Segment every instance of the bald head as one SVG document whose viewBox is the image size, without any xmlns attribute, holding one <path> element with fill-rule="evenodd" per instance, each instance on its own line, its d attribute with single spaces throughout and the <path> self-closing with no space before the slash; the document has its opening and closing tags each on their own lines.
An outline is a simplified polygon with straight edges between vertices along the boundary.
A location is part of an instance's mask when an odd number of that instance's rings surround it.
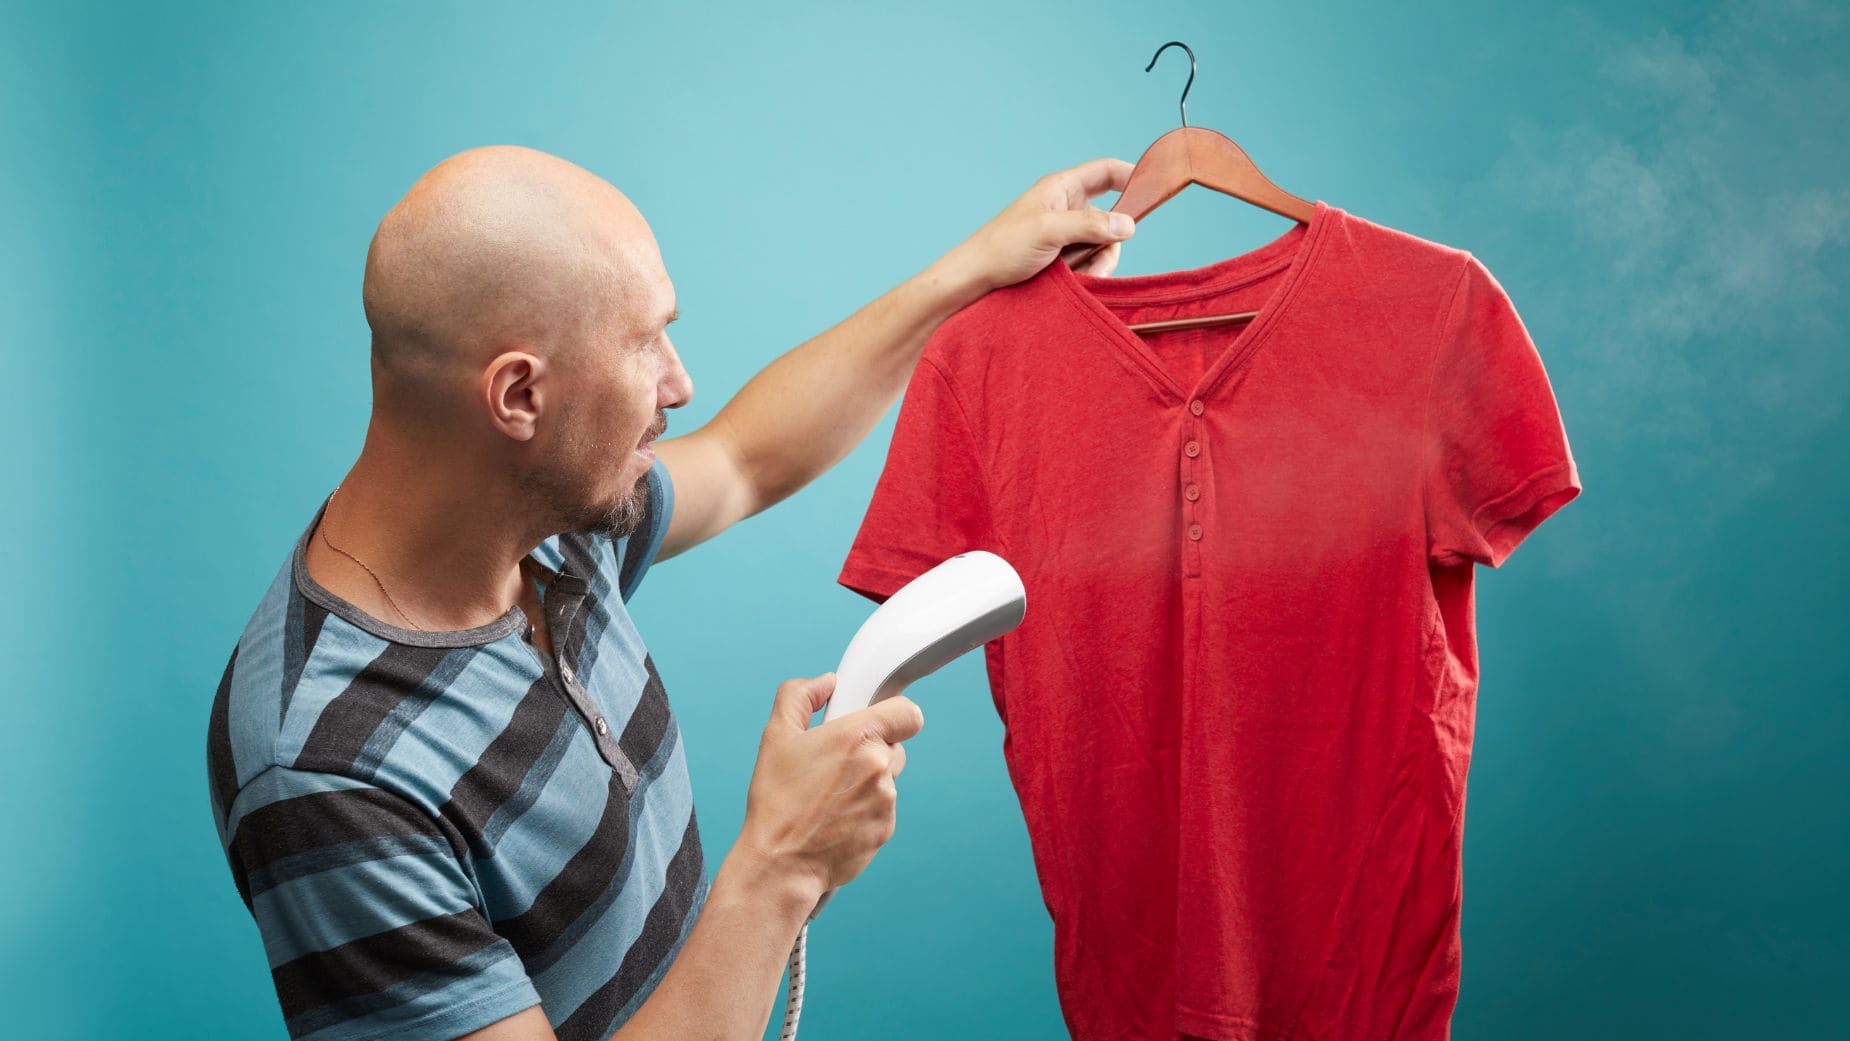
<svg viewBox="0 0 1850 1041">
<path fill-rule="evenodd" d="M 471 372 L 500 352 L 515 347 L 567 364 L 585 334 L 639 293 L 639 282 L 661 267 L 652 235 L 637 209 L 610 183 L 563 159 L 527 148 L 497 146 L 470 150 L 447 159 L 422 176 L 381 221 L 367 255 L 363 289 L 364 308 L 371 328 L 377 410 L 403 403 L 428 416 L 435 396 L 462 391 Z"/>
</svg>

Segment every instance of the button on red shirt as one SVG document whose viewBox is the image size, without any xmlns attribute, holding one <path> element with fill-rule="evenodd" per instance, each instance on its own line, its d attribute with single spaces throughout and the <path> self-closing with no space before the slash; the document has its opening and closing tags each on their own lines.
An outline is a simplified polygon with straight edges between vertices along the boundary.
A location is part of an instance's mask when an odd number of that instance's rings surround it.
<svg viewBox="0 0 1850 1041">
<path fill-rule="evenodd" d="M 884 471 L 839 581 L 878 600 L 946 557 L 975 547 L 1000 553 L 1022 574 L 1030 606 L 1022 626 L 985 648 L 988 681 L 1005 726 L 1003 749 L 1054 928 L 1055 975 L 1066 1025 L 1079 1040 L 1136 1038 L 1443 1038 L 1459 984 L 1460 841 L 1478 671 L 1471 605 L 1474 563 L 1497 566 L 1533 527 L 1579 491 L 1578 477 L 1541 360 L 1503 290 L 1472 255 L 1366 221 L 1320 202 L 1314 218 L 1253 252 L 1193 271 L 1104 279 L 1077 275 L 1059 263 L 960 312 L 932 337 L 906 391 Z M 1258 309 L 1246 325 L 1136 336 L 1132 321 Z"/>
</svg>

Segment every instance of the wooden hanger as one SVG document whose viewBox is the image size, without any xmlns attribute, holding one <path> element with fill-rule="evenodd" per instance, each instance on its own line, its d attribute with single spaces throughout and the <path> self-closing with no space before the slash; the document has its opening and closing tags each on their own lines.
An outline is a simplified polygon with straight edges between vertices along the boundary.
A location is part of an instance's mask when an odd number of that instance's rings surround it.
<svg viewBox="0 0 1850 1041">
<path fill-rule="evenodd" d="M 1144 71 L 1150 72 L 1159 56 L 1170 47 L 1181 47 L 1188 55 L 1192 66 L 1180 103 L 1182 127 L 1163 134 L 1141 155 L 1111 212 L 1124 212 L 1139 221 L 1192 182 L 1307 224 L 1315 212 L 1315 203 L 1286 192 L 1265 176 L 1239 145 L 1218 132 L 1186 124 L 1186 97 L 1195 75 L 1195 57 L 1191 49 L 1179 41 L 1170 41 L 1159 47 Z M 1258 311 L 1135 323 L 1128 327 L 1139 334 L 1233 324 L 1253 319 Z M 1103 244 L 1085 247 L 1069 262 L 1076 267 L 1104 248 Z"/>
</svg>

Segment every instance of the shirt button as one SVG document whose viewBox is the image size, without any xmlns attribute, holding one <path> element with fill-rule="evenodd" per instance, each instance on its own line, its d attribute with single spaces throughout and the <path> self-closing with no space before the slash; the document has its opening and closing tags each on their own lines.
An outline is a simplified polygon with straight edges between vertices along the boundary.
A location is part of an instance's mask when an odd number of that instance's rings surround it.
<svg viewBox="0 0 1850 1041">
<path fill-rule="evenodd" d="M 1188 530 L 1188 535 L 1191 540 L 1198 541 L 1202 538 L 1203 530 L 1200 524 L 1191 524 Z"/>
<path fill-rule="evenodd" d="M 1200 452 L 1200 447 L 1198 442 L 1190 440 L 1185 446 L 1185 455 L 1190 458 L 1194 458 L 1198 456 Z"/>
<path fill-rule="evenodd" d="M 608 725 L 605 718 L 600 716 L 595 721 L 595 729 L 600 736 L 608 735 Z"/>
<path fill-rule="evenodd" d="M 1197 399 L 1190 402 L 1189 407 L 1191 413 L 1197 416 L 1202 415 L 1204 411 L 1204 403 Z"/>
<path fill-rule="evenodd" d="M 1185 493 L 1186 498 L 1191 502 L 1199 499 L 1200 495 L 1200 488 L 1195 484 L 1191 483 L 1186 486 Z"/>
</svg>

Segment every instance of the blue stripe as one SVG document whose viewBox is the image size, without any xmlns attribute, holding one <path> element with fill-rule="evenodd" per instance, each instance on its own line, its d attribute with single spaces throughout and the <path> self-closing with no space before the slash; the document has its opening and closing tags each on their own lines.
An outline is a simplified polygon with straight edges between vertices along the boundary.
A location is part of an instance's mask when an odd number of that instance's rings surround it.
<svg viewBox="0 0 1850 1041">
<path fill-rule="evenodd" d="M 610 611 L 600 629 L 597 648 L 608 648 L 612 653 L 587 651 L 578 666 L 579 676 L 589 689 L 603 693 L 607 718 L 614 734 L 622 734 L 640 702 L 649 676 L 643 663 L 645 652 L 643 641 L 625 606 L 618 601 L 600 601 L 600 611 L 607 605 Z"/>
<path fill-rule="evenodd" d="M 649 911 L 662 894 L 667 866 L 679 847 L 692 813 L 692 791 L 687 783 L 686 764 L 678 731 L 671 728 L 657 753 L 642 772 L 644 780 L 631 795 L 631 839 L 613 885 L 594 906 L 572 924 L 546 958 L 552 963 L 534 976 L 536 987 L 549 997 L 549 1011 L 568 1016 L 605 982 L 640 935 Z M 586 965 L 604 967 L 602 974 L 585 972 Z"/>
<path fill-rule="evenodd" d="M 308 602 L 305 597 L 289 594 L 283 645 L 283 672 L 279 693 L 279 706 L 277 718 L 279 724 L 286 713 L 295 687 L 299 680 L 306 657 L 304 636 L 306 628 L 304 616 Z"/>
<path fill-rule="evenodd" d="M 340 616 L 331 614 L 324 624 L 320 638 L 305 664 L 288 712 L 275 739 L 276 762 L 296 763 L 307 741 L 326 706 L 345 691 L 350 681 L 387 648 L 387 642 L 361 629 Z M 271 660 L 280 661 L 280 654 Z"/>
<path fill-rule="evenodd" d="M 502 836 L 534 803 L 547 785 L 563 760 L 576 732 L 582 726 L 569 711 L 561 720 L 550 743 L 523 778 L 521 785 L 511 797 L 497 808 L 483 828 L 483 839 L 489 846 L 498 846 Z"/>
<path fill-rule="evenodd" d="M 446 847 L 438 852 L 407 853 L 367 860 L 281 882 L 252 900 L 252 913 L 263 926 L 262 930 L 271 968 L 315 951 L 319 951 L 431 918 L 454 914 L 473 908 L 475 890 L 462 873 L 452 852 Z"/>
<path fill-rule="evenodd" d="M 710 890 L 710 876 L 703 874 L 699 886 L 681 923 L 680 932 L 669 957 L 663 958 L 609 1024 L 605 1033 L 613 1032 L 617 1025 L 628 1021 L 652 993 L 670 968 L 701 913 Z"/>
<path fill-rule="evenodd" d="M 639 530 L 623 540 L 619 569 L 621 598 L 626 602 L 633 597 L 659 551 L 672 515 L 674 500 L 673 482 L 664 461 L 658 457 L 649 470 L 650 507 L 649 516 Z"/>
<path fill-rule="evenodd" d="M 247 878 L 249 890 L 254 896 L 293 879 L 334 869 L 407 854 L 442 853 L 453 858 L 454 852 L 447 840 L 438 835 L 392 835 L 371 838 L 328 846 L 284 857 L 249 872 Z"/>
<path fill-rule="evenodd" d="M 536 660 L 513 639 L 505 639 L 476 650 L 467 667 L 441 696 L 424 709 L 410 740 L 400 739 L 374 772 L 374 780 L 410 794 L 432 811 L 446 803 L 455 785 L 482 757 L 491 743 L 511 722 L 522 700 L 542 674 Z"/>
<path fill-rule="evenodd" d="M 475 647 L 452 649 L 421 682 L 414 692 L 400 700 L 375 729 L 353 765 L 357 776 L 369 778 L 373 776 L 386 755 L 408 726 L 435 700 L 457 683 L 460 674 L 480 656 Z M 484 689 L 496 689 L 485 685 Z"/>
<path fill-rule="evenodd" d="M 529 810 L 507 828 L 491 857 L 476 859 L 476 870 L 483 880 L 504 888 L 511 902 L 498 910 L 503 918 L 513 918 L 528 911 L 541 890 L 592 837 L 609 801 L 611 772 L 601 758 L 590 735 L 581 725 L 573 725 L 567 754 Z"/>
<path fill-rule="evenodd" d="M 273 763 L 272 741 L 280 711 L 284 632 L 288 599 L 293 588 L 288 567 L 277 574 L 239 640 L 240 653 L 234 666 L 228 717 L 228 728 L 236 775 L 240 786 Z"/>
<path fill-rule="evenodd" d="M 559 535 L 553 535 L 548 537 L 535 547 L 533 554 L 542 564 L 555 571 L 561 570 L 563 563 L 563 555 L 559 545 Z"/>
</svg>

